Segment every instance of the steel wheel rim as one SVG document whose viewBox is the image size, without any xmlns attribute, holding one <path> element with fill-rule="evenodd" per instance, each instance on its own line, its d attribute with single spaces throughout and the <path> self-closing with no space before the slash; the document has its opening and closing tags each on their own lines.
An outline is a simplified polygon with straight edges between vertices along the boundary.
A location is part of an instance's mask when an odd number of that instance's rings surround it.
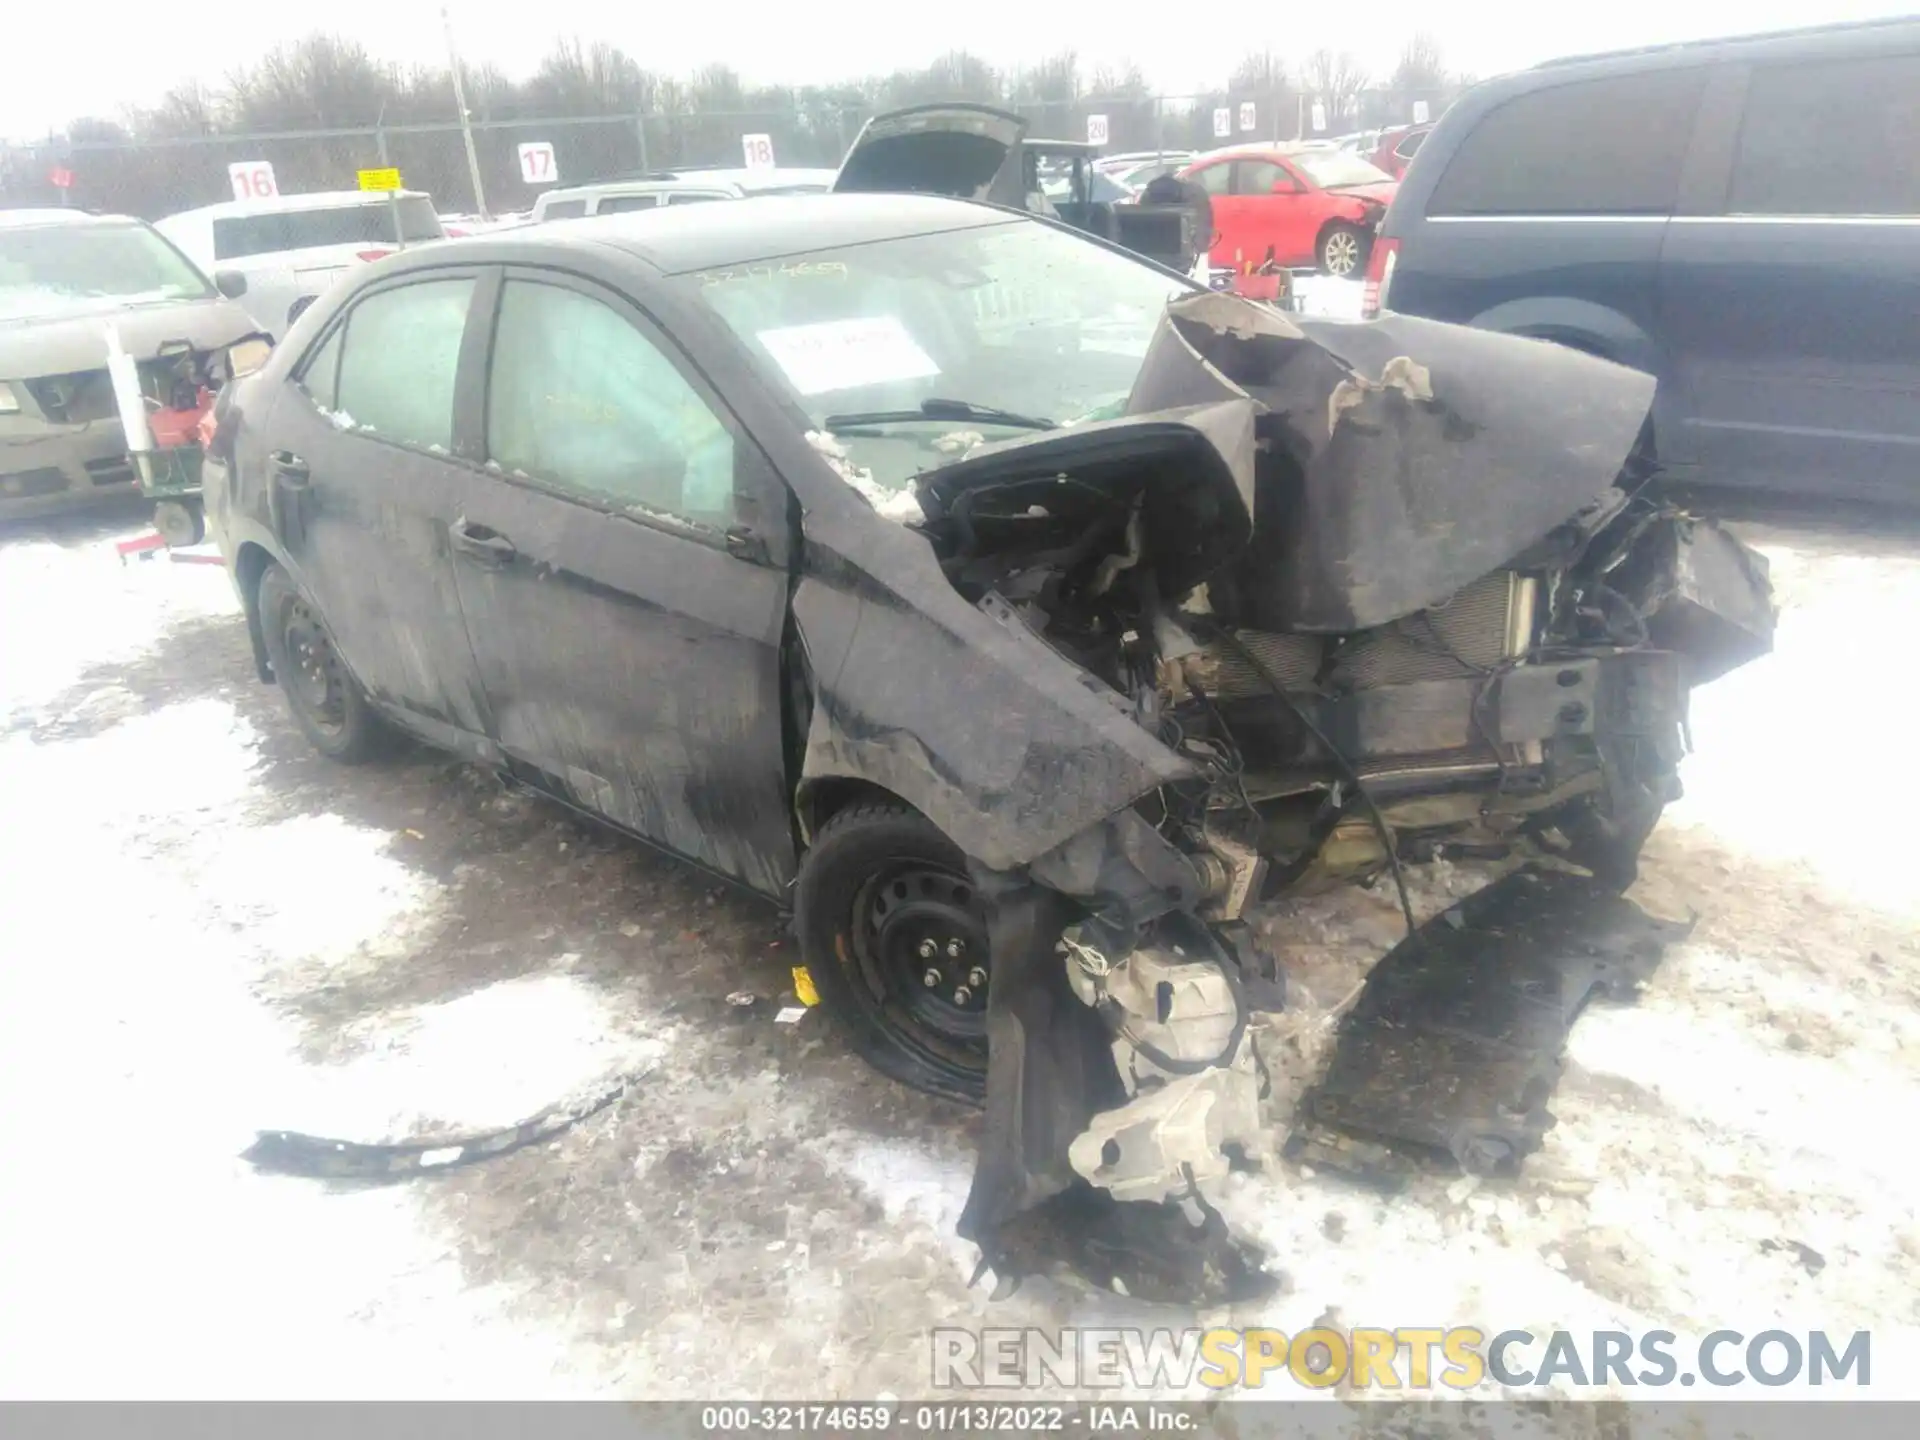
<svg viewBox="0 0 1920 1440">
<path fill-rule="evenodd" d="M 865 996 L 903 1039 L 950 1062 L 976 1065 L 985 1042 L 987 998 L 991 972 L 985 923 L 969 879 L 947 868 L 921 860 L 902 858 L 884 864 L 857 889 L 851 909 L 851 936 L 856 978 Z"/>
<path fill-rule="evenodd" d="M 303 599 L 293 598 L 285 608 L 281 628 L 281 638 L 290 673 L 280 678 L 298 703 L 320 728 L 337 733 L 345 724 L 345 690 L 338 659 L 323 626 Z"/>
<path fill-rule="evenodd" d="M 1330 274 L 1342 276 L 1352 273 L 1358 262 L 1358 239 L 1351 232 L 1342 230 L 1330 235 L 1326 243 L 1324 256 L 1327 269 Z"/>
</svg>

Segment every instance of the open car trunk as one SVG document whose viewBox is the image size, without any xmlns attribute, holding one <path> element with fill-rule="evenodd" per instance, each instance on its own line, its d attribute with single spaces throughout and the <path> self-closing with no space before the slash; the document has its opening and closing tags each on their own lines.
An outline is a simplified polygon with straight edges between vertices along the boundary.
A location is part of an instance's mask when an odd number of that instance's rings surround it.
<svg viewBox="0 0 1920 1440">
<path fill-rule="evenodd" d="M 1188 270 L 1208 237 L 1198 235 L 1194 214 L 1186 205 L 1111 204 L 1092 200 L 1086 189 L 1086 165 L 1093 157 L 1093 148 L 1071 142 L 1029 140 L 1024 117 L 983 105 L 953 103 L 917 106 L 882 114 L 867 122 L 845 157 L 834 185 L 836 193 L 897 192 L 934 194 L 988 202 L 1046 215 L 1173 268 Z M 1044 199 L 1035 170 L 1041 159 L 1070 156 L 1079 162 L 1073 194 L 1061 201 Z"/>
</svg>

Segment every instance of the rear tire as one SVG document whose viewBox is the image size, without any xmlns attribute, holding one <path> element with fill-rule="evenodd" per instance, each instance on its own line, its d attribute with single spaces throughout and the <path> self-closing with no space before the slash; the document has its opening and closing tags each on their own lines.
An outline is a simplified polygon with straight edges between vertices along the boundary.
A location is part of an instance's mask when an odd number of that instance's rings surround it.
<svg viewBox="0 0 1920 1440">
<path fill-rule="evenodd" d="M 272 672 L 286 696 L 293 718 L 319 752 L 344 764 L 362 761 L 384 750 L 391 733 L 372 708 L 363 690 L 347 670 L 318 611 L 279 564 L 269 562 L 261 574 L 256 593 L 261 630 Z"/>
<path fill-rule="evenodd" d="M 825 1008 L 832 1014 L 858 1054 L 882 1073 L 915 1089 L 976 1105 L 984 1102 L 987 1064 L 986 1003 L 990 971 L 985 913 L 958 847 L 921 815 L 894 802 L 858 803 L 836 814 L 823 826 L 803 860 L 796 887 L 796 925 L 805 962 Z"/>
<path fill-rule="evenodd" d="M 1339 278 L 1350 278 L 1361 273 L 1365 267 L 1369 238 L 1358 227 L 1339 223 L 1329 228 L 1321 237 L 1318 252 L 1319 265 L 1323 273 Z"/>
</svg>

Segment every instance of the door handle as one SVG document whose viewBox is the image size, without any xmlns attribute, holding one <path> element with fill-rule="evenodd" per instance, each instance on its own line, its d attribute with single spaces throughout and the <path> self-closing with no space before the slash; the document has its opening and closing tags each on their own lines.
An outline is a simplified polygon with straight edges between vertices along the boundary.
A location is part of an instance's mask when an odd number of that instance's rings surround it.
<svg viewBox="0 0 1920 1440">
<path fill-rule="evenodd" d="M 310 471 L 305 461 L 300 457 L 286 450 L 272 452 L 270 458 L 276 483 L 286 489 L 305 489 L 310 481 Z"/>
<path fill-rule="evenodd" d="M 485 526 L 472 523 L 463 517 L 453 522 L 449 531 L 451 543 L 456 551 L 486 566 L 498 568 L 507 564 L 516 558 L 518 551 L 508 538 Z"/>
</svg>

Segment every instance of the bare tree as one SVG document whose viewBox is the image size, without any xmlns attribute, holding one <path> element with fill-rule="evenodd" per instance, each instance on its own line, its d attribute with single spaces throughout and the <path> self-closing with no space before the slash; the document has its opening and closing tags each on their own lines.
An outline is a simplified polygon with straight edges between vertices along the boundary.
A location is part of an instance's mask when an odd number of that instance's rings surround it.
<svg viewBox="0 0 1920 1440">
<path fill-rule="evenodd" d="M 1305 71 L 1305 86 L 1310 103 L 1317 102 L 1325 107 L 1330 130 L 1336 133 L 1352 128 L 1357 121 L 1361 95 L 1368 85 L 1367 72 L 1350 52 L 1335 53 L 1323 48 L 1309 57 Z"/>
</svg>

